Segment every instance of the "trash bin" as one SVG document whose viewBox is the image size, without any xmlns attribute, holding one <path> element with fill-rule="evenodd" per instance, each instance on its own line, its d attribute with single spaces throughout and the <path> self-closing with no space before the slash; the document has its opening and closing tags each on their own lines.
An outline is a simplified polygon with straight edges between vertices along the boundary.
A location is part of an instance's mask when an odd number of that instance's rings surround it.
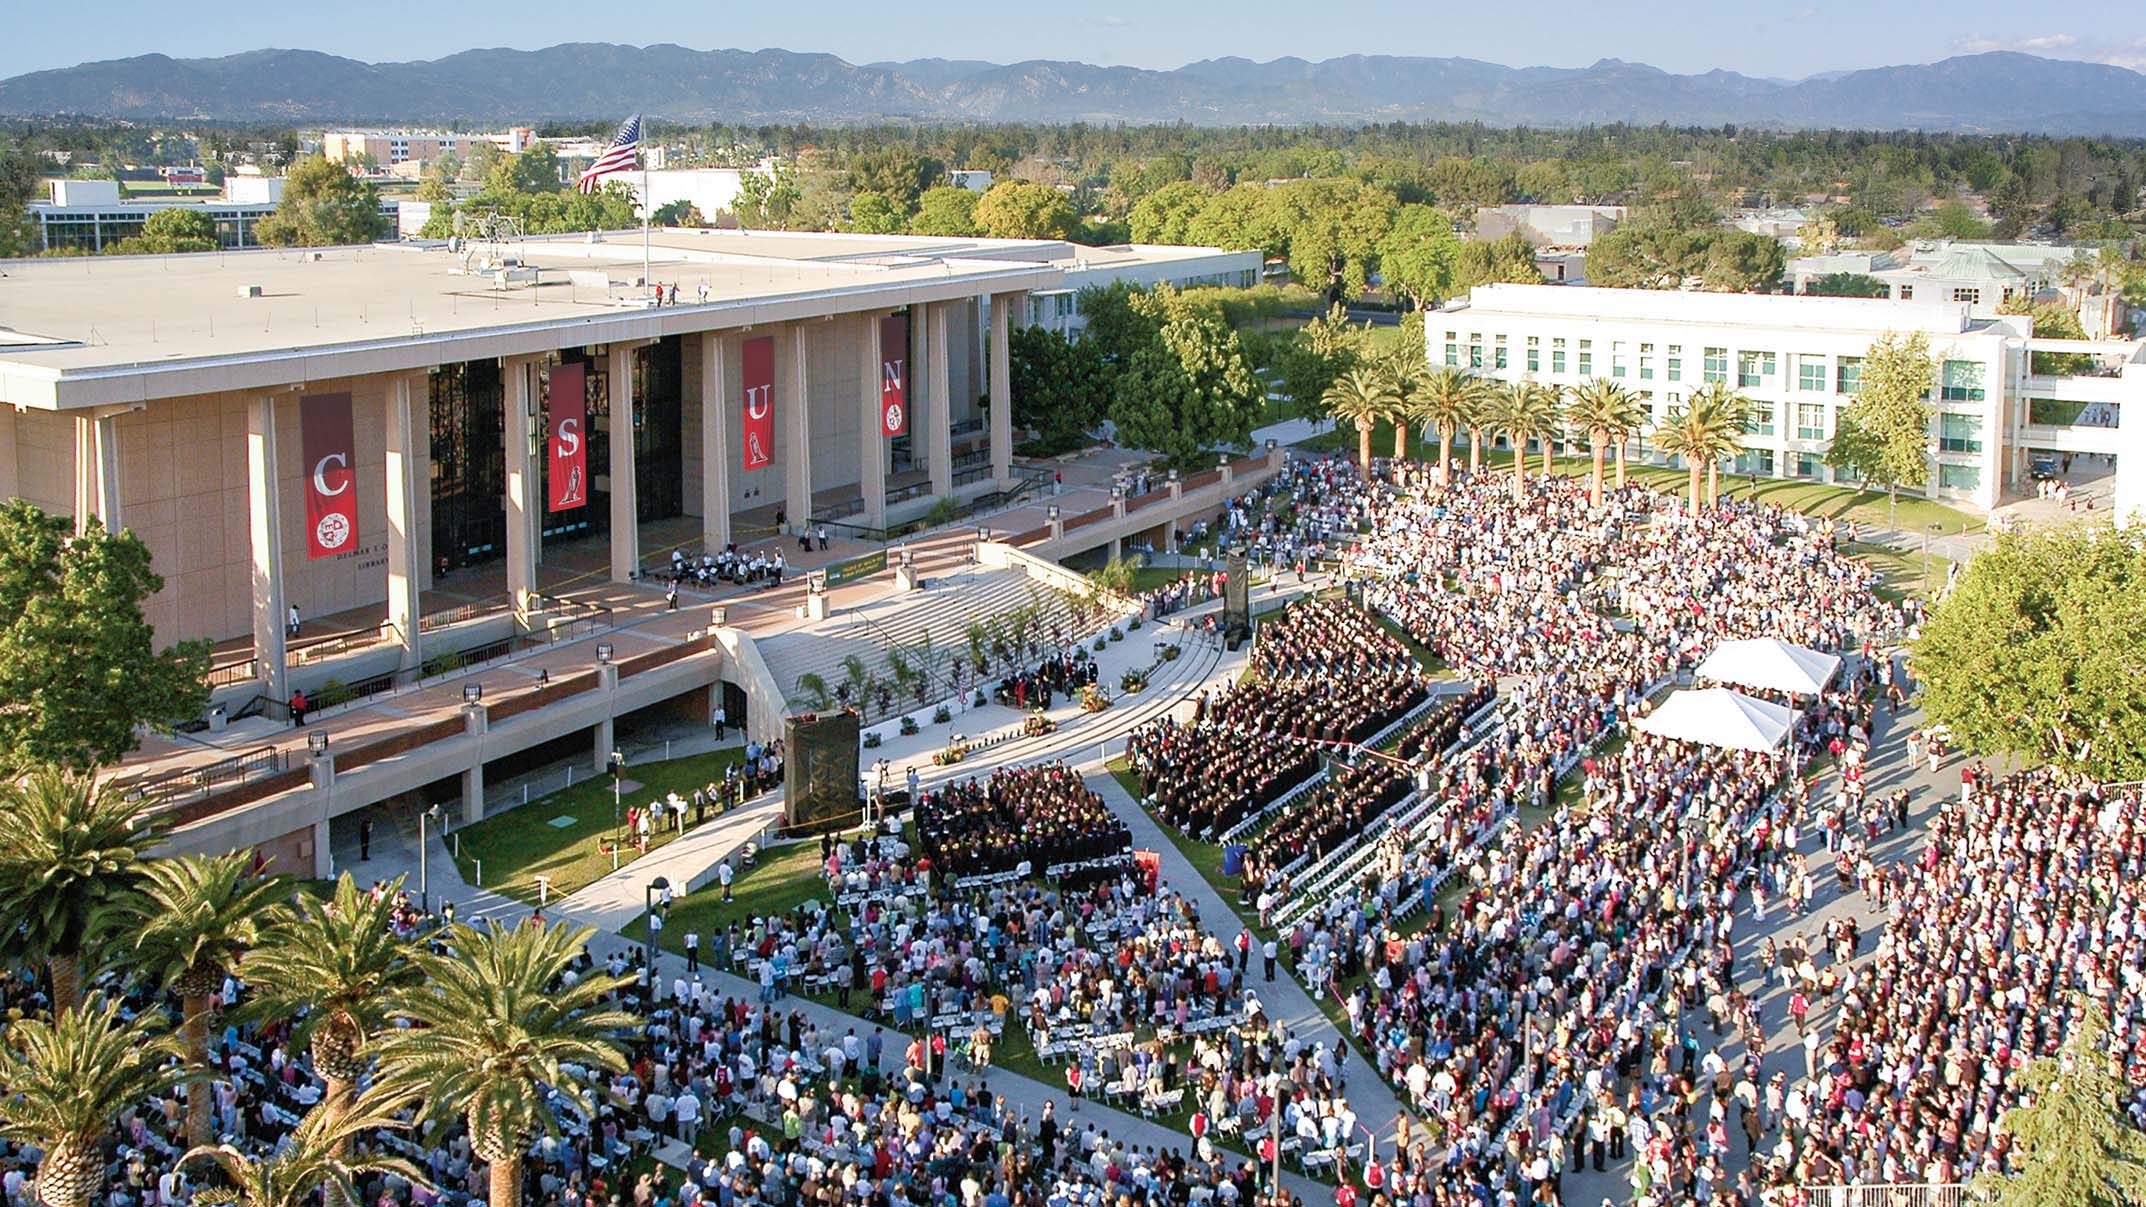
<svg viewBox="0 0 2146 1207">
<path fill-rule="evenodd" d="M 207 716 L 207 725 L 209 732 L 218 733 L 225 731 L 228 722 L 226 705 L 221 704 L 210 705 Z"/>
</svg>

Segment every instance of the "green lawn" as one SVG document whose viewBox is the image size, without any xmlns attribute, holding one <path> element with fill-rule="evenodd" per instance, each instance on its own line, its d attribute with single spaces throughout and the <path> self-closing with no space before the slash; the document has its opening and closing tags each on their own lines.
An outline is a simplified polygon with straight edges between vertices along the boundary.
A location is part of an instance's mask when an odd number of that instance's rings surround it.
<svg viewBox="0 0 2146 1207">
<path fill-rule="evenodd" d="M 1759 500 L 1811 515 L 1853 520 L 1864 525 L 1889 526 L 1913 533 L 1937 523 L 1947 535 L 1984 528 L 1984 521 L 1949 505 L 1903 493 L 1898 500 L 1897 519 L 1889 519 L 1887 496 L 1882 490 L 1871 491 L 1794 479 L 1760 477 L 1755 492 Z M 1688 492 L 1689 475 L 1687 470 L 1663 467 L 1628 465 L 1627 477 L 1665 490 Z M 1721 480 L 1722 494 L 1742 499 L 1753 495 L 1750 477 L 1723 473 Z M 1556 470 L 1581 477 L 1591 472 L 1587 457 L 1563 456 L 1554 459 Z M 1501 470 L 1510 467 L 1510 454 L 1501 454 L 1495 463 Z M 1604 466 L 1606 479 L 1615 473 L 1613 464 Z"/>
<path fill-rule="evenodd" d="M 725 905 L 720 887 L 713 885 L 674 900 L 659 946 L 664 950 L 682 955 L 684 934 L 691 930 L 702 935 L 702 951 L 709 950 L 709 936 L 735 922 L 744 922 L 757 915 L 788 913 L 809 900 L 827 900 L 829 896 L 820 861 L 818 841 L 808 840 L 773 847 L 762 852 L 756 864 L 733 879 L 733 901 Z M 646 942 L 645 918 L 637 918 L 621 933 L 633 941 Z"/>
<path fill-rule="evenodd" d="M 612 785 L 608 776 L 594 773 L 586 780 L 457 830 L 456 865 L 465 881 L 479 885 L 478 862 L 482 863 L 481 886 L 532 904 L 538 900 L 537 875 L 550 876 L 552 896 L 571 893 L 612 871 L 611 857 L 598 848 L 612 839 L 614 822 Z M 689 799 L 693 790 L 721 778 L 726 768 L 742 760 L 742 750 L 733 748 L 705 754 L 628 766 L 626 777 L 642 786 L 624 795 L 622 805 L 647 804 L 675 790 Z M 666 828 L 651 832 L 651 852 L 678 837 Z M 621 852 L 621 866 L 638 856 L 629 842 Z"/>
<path fill-rule="evenodd" d="M 1863 542 L 1843 542 L 1842 550 L 1871 564 L 1882 576 L 1875 592 L 1882 598 L 1895 602 L 1909 596 L 1925 596 L 1943 586 L 1952 564 L 1950 560 L 1934 553 L 1926 555 L 1919 549 L 1905 551 Z"/>
</svg>

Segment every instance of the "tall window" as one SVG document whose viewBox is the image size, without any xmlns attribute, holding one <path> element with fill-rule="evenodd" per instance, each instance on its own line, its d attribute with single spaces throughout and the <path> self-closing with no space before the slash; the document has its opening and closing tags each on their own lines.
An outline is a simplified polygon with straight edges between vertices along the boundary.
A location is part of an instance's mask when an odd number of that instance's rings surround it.
<svg viewBox="0 0 2146 1207">
<path fill-rule="evenodd" d="M 1459 352 L 1458 333 L 1454 331 L 1445 332 L 1444 361 L 1447 366 L 1458 367 L 1460 363 Z"/>
<path fill-rule="evenodd" d="M 1942 398 L 1946 401 L 1982 401 L 1985 397 L 1983 384 L 1984 366 L 1982 362 L 1974 361 L 1946 360 L 1942 368 Z"/>
<path fill-rule="evenodd" d="M 1801 392 L 1825 392 L 1828 385 L 1828 375 L 1824 356 L 1819 354 L 1799 354 L 1798 359 L 1798 387 Z"/>
<path fill-rule="evenodd" d="M 1592 340 L 1578 340 L 1578 374 L 1583 377 L 1591 377 L 1593 373 L 1592 360 Z"/>
<path fill-rule="evenodd" d="M 1745 431 L 1749 434 L 1770 436 L 1774 434 L 1774 403 L 1767 401 L 1754 401 L 1750 411 L 1750 417 L 1745 424 Z"/>
<path fill-rule="evenodd" d="M 1738 384 L 1741 389 L 1762 386 L 1773 374 L 1776 367 L 1776 353 L 1768 352 L 1743 352 L 1739 354 L 1738 375 Z"/>
<path fill-rule="evenodd" d="M 1836 376 L 1836 392 L 1843 394 L 1857 394 L 1860 389 L 1861 368 L 1863 361 L 1863 357 L 1841 356 L 1838 361 Z"/>
<path fill-rule="evenodd" d="M 1669 345 L 1667 348 L 1666 379 L 1672 382 L 1682 381 L 1682 358 L 1680 345 Z"/>
<path fill-rule="evenodd" d="M 1727 349 L 1720 347 L 1708 347 L 1704 349 L 1703 370 L 1703 381 L 1710 383 L 1724 383 L 1727 379 Z"/>
<path fill-rule="evenodd" d="M 1506 335 L 1499 334 L 1494 337 L 1495 343 L 1494 348 L 1495 368 L 1501 370 L 1508 367 L 1508 352 Z"/>
<path fill-rule="evenodd" d="M 1939 416 L 1939 447 L 1942 452 L 1965 453 L 1980 453 L 1983 448 L 1982 434 L 1983 418 L 1978 415 L 1954 414 L 1949 413 Z"/>
<path fill-rule="evenodd" d="M 505 485 L 503 386 L 497 361 L 480 360 L 440 366 L 429 377 L 430 457 L 433 557 L 453 569 L 503 556 L 506 530 L 503 500 Z"/>
<path fill-rule="evenodd" d="M 1979 490 L 1982 469 L 1976 465 L 1963 465 L 1941 464 L 1938 468 L 1938 485 L 1943 489 L 1969 493 Z"/>
<path fill-rule="evenodd" d="M 1526 343 L 1526 367 L 1529 372 L 1536 372 L 1540 370 L 1540 337 L 1534 336 L 1528 336 Z"/>
<path fill-rule="evenodd" d="M 1797 403 L 1796 408 L 1796 438 L 1803 440 L 1823 440 L 1826 436 L 1826 406 L 1821 403 Z"/>
<path fill-rule="evenodd" d="M 1622 378 L 1627 376 L 1626 351 L 1626 344 L 1622 341 L 1613 341 L 1611 345 L 1611 372 L 1613 377 Z"/>
</svg>

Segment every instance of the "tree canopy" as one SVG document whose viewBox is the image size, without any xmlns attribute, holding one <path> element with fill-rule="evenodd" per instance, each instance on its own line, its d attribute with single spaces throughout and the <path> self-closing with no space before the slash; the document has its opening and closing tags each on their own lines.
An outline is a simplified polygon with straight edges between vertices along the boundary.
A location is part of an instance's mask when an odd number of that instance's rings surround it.
<svg viewBox="0 0 2146 1207">
<path fill-rule="evenodd" d="M 146 218 L 138 235 L 120 241 L 113 251 L 117 254 L 164 254 L 212 251 L 221 247 L 214 221 L 206 211 L 185 207 L 176 207 L 155 211 Z"/>
<path fill-rule="evenodd" d="M 334 246 L 370 242 L 386 233 L 374 186 L 353 176 L 343 167 L 318 155 L 296 161 L 287 172 L 282 197 L 275 212 L 264 217 L 255 225 L 255 237 L 265 246 Z"/>
<path fill-rule="evenodd" d="M 1154 339 L 1132 355 L 1116 378 L 1109 412 L 1123 444 L 1160 453 L 1182 468 L 1195 465 L 1213 448 L 1246 445 L 1263 406 L 1264 391 L 1247 364 L 1235 334 L 1217 318 L 1179 311 L 1162 323 Z"/>
<path fill-rule="evenodd" d="M 1860 384 L 1854 402 L 1839 413 L 1837 430 L 1826 455 L 1827 463 L 1886 485 L 1890 493 L 1902 486 L 1919 487 L 1928 481 L 1928 446 L 1932 411 L 1926 399 L 1937 371 L 1925 335 L 1887 333 L 1872 344 L 1860 368 Z"/>
<path fill-rule="evenodd" d="M 1378 247 L 1380 274 L 1386 285 L 1398 294 L 1406 294 L 1419 309 L 1434 306 L 1453 294 L 1462 241 L 1453 233 L 1451 216 L 1440 210 L 1424 205 L 1402 205 L 1395 213 L 1394 219 Z"/>
<path fill-rule="evenodd" d="M 966 188 L 951 186 L 941 186 L 926 190 L 919 197 L 917 210 L 911 221 L 911 233 L 943 237 L 965 237 L 977 234 L 975 213 L 982 194 Z"/>
<path fill-rule="evenodd" d="M 972 218 L 979 234 L 991 238 L 1071 239 L 1079 229 L 1078 216 L 1071 200 L 1057 189 L 1044 185 L 1015 180 L 998 182 L 976 201 Z"/>
<path fill-rule="evenodd" d="M 2112 1054 L 2106 1003 L 2082 993 L 2072 1001 L 2076 1020 L 2059 1058 L 2038 1057 L 2028 1068 L 2023 1079 L 2032 1099 L 2005 1110 L 2001 1126 L 2014 1143 L 2010 1177 L 1992 1172 L 1982 1183 L 2000 1207 L 2126 1207 L 2146 1200 L 2146 1136 L 2133 1126 L 2125 1107 L 2131 1093 L 2121 1064 Z"/>
<path fill-rule="evenodd" d="M 145 724 L 171 724 L 197 717 L 207 702 L 208 645 L 199 641 L 158 649 L 140 604 L 165 584 L 152 568 L 149 549 L 129 530 L 111 534 L 94 517 L 81 537 L 74 536 L 69 518 L 47 514 L 26 500 L 0 503 L 0 766 L 13 770 L 45 763 L 86 770 L 114 762 L 137 746 L 137 728 Z"/>
<path fill-rule="evenodd" d="M 2146 550 L 2134 535 L 2116 530 L 2089 532 L 2074 529 L 2004 535 L 1974 558 L 1933 611 L 1910 655 L 1923 688 L 1923 707 L 1930 720 L 1945 725 L 1960 745 L 1979 754 L 2050 763 L 2108 782 L 2146 778 L 2146 702 L 2137 689 L 2146 673 Z"/>
<path fill-rule="evenodd" d="M 1803 292 L 1808 295 L 1846 297 L 1883 298 L 1890 296 L 1890 289 L 1885 282 L 1868 275 L 1849 272 L 1835 272 L 1812 278 L 1806 282 Z"/>
<path fill-rule="evenodd" d="M 1045 456 L 1082 445 L 1089 433 L 1107 416 L 1114 380 L 1098 343 L 1083 336 L 1070 340 L 1045 327 L 1026 327 L 1009 333 L 1009 370 L 1015 423 L 1033 433 Z"/>
</svg>

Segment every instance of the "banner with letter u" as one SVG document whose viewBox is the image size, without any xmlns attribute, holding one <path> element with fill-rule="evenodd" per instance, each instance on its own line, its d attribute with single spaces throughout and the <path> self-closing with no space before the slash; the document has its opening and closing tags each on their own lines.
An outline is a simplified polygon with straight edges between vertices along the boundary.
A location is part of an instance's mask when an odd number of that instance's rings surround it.
<svg viewBox="0 0 2146 1207">
<path fill-rule="evenodd" d="M 550 370 L 547 389 L 547 406 L 549 418 L 548 455 L 548 513 L 555 513 L 587 505 L 586 392 L 586 370 L 581 363 L 561 363 Z"/>
<path fill-rule="evenodd" d="M 304 455 L 307 546 L 309 560 L 331 557 L 357 549 L 358 519 L 354 485 L 354 435 L 351 394 L 344 392 L 304 396 L 300 400 L 301 447 Z"/>
<path fill-rule="evenodd" d="M 773 430 L 774 341 L 772 337 L 749 338 L 743 343 L 742 378 L 744 398 L 743 431 L 743 470 L 750 471 L 763 469 L 772 464 Z"/>
<path fill-rule="evenodd" d="M 908 317 L 904 314 L 884 316 L 880 321 L 880 345 L 881 367 L 880 380 L 883 435 L 889 438 L 902 435 L 907 425 L 906 392 L 909 328 Z"/>
</svg>

